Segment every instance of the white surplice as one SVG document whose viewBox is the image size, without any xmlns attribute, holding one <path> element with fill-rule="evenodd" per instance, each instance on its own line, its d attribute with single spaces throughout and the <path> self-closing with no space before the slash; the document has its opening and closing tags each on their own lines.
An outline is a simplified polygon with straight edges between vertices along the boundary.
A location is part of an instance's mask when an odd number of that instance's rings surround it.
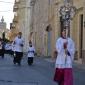
<svg viewBox="0 0 85 85">
<path fill-rule="evenodd" d="M 24 40 L 21 36 L 21 38 L 16 37 L 13 42 L 13 49 L 12 47 L 13 51 L 22 52 L 23 52 L 23 46 L 20 45 L 24 45 Z"/>
<path fill-rule="evenodd" d="M 65 39 L 61 37 L 56 41 L 56 49 L 58 53 L 55 65 L 56 68 L 72 68 L 72 63 L 74 58 L 75 48 L 74 41 L 70 38 Z M 70 55 L 70 56 L 65 54 L 65 50 L 63 46 L 63 45 L 66 41 L 68 43 L 67 46 L 67 50 L 69 51 Z"/>
</svg>

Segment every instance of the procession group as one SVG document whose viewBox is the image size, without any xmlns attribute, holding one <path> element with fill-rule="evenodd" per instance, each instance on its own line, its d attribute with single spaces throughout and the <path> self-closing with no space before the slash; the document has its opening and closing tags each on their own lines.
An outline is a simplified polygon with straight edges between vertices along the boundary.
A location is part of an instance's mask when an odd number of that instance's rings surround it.
<svg viewBox="0 0 85 85">
<path fill-rule="evenodd" d="M 63 29 L 62 31 L 62 35 L 58 38 L 56 42 L 56 47 L 55 45 L 56 49 L 56 57 L 55 68 L 54 81 L 58 83 L 58 85 L 73 85 L 73 71 L 72 66 L 74 58 L 75 50 L 75 46 L 74 42 L 71 38 L 66 35 L 66 29 Z M 0 41 L 0 54 L 2 57 L 3 59 L 3 54 L 6 53 L 8 53 L 14 56 L 13 58 L 13 62 L 14 64 L 18 64 L 19 66 L 21 65 L 21 61 L 23 56 L 23 52 L 24 40 L 22 37 L 22 33 L 20 32 L 19 32 L 17 37 L 14 37 L 16 38 L 12 41 L 14 42 L 9 42 L 4 46 L 5 52 L 3 49 L 3 44 L 1 40 Z M 33 59 L 35 55 L 35 49 L 31 41 L 29 41 L 27 53 L 28 61 L 27 59 L 28 65 L 32 65 L 33 63 Z"/>
<path fill-rule="evenodd" d="M 0 37 L 0 55 L 3 59 L 4 58 L 4 54 L 10 54 L 13 58 L 13 62 L 14 64 L 18 64 L 20 66 L 21 65 L 21 61 L 23 57 L 23 52 L 24 42 L 25 42 L 23 38 L 22 39 L 22 34 L 20 31 L 13 41 L 4 42 Z M 28 60 L 27 61 L 28 65 L 32 65 L 33 63 L 33 58 L 35 53 L 35 49 L 34 46 L 33 46 L 31 41 L 29 41 L 28 46 L 27 54 Z"/>
</svg>

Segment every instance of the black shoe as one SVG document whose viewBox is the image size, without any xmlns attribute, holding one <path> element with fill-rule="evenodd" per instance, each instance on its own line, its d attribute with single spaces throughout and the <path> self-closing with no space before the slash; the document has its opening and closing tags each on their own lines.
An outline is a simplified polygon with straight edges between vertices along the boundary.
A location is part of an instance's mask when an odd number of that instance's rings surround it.
<svg viewBox="0 0 85 85">
<path fill-rule="evenodd" d="M 33 65 L 31 64 L 33 63 L 28 63 L 29 66 Z"/>
<path fill-rule="evenodd" d="M 17 64 L 15 63 L 17 62 L 13 61 L 14 64 Z"/>
<path fill-rule="evenodd" d="M 18 63 L 18 66 L 21 66 L 21 63 Z"/>
<path fill-rule="evenodd" d="M 16 64 L 16 62 L 13 63 Z"/>
<path fill-rule="evenodd" d="M 4 59 L 4 56 L 2 56 L 2 59 Z"/>
</svg>

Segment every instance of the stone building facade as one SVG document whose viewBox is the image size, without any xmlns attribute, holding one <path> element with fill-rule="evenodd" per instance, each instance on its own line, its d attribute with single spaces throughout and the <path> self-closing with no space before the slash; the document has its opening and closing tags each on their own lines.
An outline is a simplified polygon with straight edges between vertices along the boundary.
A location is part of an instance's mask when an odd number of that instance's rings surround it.
<svg viewBox="0 0 85 85">
<path fill-rule="evenodd" d="M 19 31 L 22 31 L 24 37 L 26 42 L 25 43 L 25 51 L 27 46 L 28 40 L 30 40 L 31 39 L 33 43 L 34 44 L 38 55 L 46 56 L 50 56 L 54 57 L 53 55 L 55 50 L 55 46 L 56 40 L 61 34 L 62 24 L 61 25 L 61 20 L 59 12 L 61 6 L 64 5 L 64 0 L 14 0 L 17 1 L 14 6 L 14 10 L 15 14 L 13 22 L 15 27 L 16 31 L 15 33 Z M 72 20 L 71 19 L 70 30 L 70 36 L 75 42 L 76 48 L 75 59 L 77 60 L 81 60 L 84 64 L 85 62 L 85 4 L 84 6 L 85 2 L 84 0 L 66 0 L 68 1 L 74 6 L 76 7 L 76 13 Z"/>
<path fill-rule="evenodd" d="M 60 16 L 59 12 L 60 8 L 64 3 L 64 0 L 63 1 L 61 0 L 34 0 L 35 2 L 36 3 L 32 6 L 35 6 L 32 8 L 34 8 L 32 12 L 33 12 L 33 25 L 32 23 L 33 27 L 32 32 L 33 32 L 32 39 L 35 45 L 36 49 L 38 53 L 38 54 L 48 56 L 53 56 L 53 53 L 55 49 L 55 45 L 56 39 L 60 36 L 61 30 Z M 76 13 L 75 15 L 71 21 L 70 28 L 70 36 L 75 42 L 76 48 L 75 59 L 80 60 L 84 60 L 85 54 L 85 7 L 84 5 L 85 1 L 83 0 L 70 0 L 71 4 L 76 7 Z"/>
<path fill-rule="evenodd" d="M 33 30 L 33 35 L 32 37 L 34 38 L 32 38 L 36 48 L 38 54 L 40 55 L 49 56 L 53 56 L 53 52 L 55 51 L 55 44 L 56 40 L 60 34 L 60 25 L 59 20 L 60 20 L 59 16 L 60 16 L 58 12 L 59 10 L 59 6 L 62 4 L 61 0 L 60 2 L 60 5 L 59 4 L 57 0 L 34 0 L 34 2 L 35 2 L 33 6 L 35 6 L 32 8 L 34 8 L 32 12 L 33 12 L 33 27 L 32 32 Z"/>
</svg>

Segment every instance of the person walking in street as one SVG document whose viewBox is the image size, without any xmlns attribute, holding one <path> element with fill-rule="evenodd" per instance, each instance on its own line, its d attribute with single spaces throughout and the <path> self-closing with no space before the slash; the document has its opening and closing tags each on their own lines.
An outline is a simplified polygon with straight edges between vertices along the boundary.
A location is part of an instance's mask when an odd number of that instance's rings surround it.
<svg viewBox="0 0 85 85">
<path fill-rule="evenodd" d="M 33 64 L 33 60 L 35 52 L 35 50 L 34 46 L 33 46 L 31 41 L 29 41 L 28 54 L 27 55 L 28 59 L 27 63 L 28 61 L 28 65 L 32 65 Z"/>
<path fill-rule="evenodd" d="M 62 34 L 62 35 L 56 42 L 56 50 L 58 54 L 57 55 L 55 66 L 56 70 L 55 68 L 54 81 L 58 83 L 58 85 L 73 85 L 73 75 L 72 68 L 72 64 L 74 57 L 75 50 L 74 41 L 70 38 L 67 36 L 66 35 L 66 29 L 63 29 Z"/>
<path fill-rule="evenodd" d="M 13 42 L 13 46 L 14 48 L 13 49 L 14 53 L 14 57 L 13 62 L 14 64 L 18 63 L 19 67 L 21 64 L 21 60 L 23 56 L 23 51 L 24 41 L 22 37 L 22 34 L 23 33 L 19 32 L 17 37 L 15 38 Z"/>
<path fill-rule="evenodd" d="M 3 55 L 2 53 L 2 57 L 4 60 L 5 48 L 6 42 L 4 37 L 2 40 L 2 51 Z"/>
<path fill-rule="evenodd" d="M 0 37 L 0 55 L 3 59 L 4 57 L 4 53 L 3 48 L 2 39 Z"/>
<path fill-rule="evenodd" d="M 5 46 L 5 54 L 10 54 L 12 56 L 13 55 L 12 46 L 12 41 L 8 41 Z"/>
</svg>

